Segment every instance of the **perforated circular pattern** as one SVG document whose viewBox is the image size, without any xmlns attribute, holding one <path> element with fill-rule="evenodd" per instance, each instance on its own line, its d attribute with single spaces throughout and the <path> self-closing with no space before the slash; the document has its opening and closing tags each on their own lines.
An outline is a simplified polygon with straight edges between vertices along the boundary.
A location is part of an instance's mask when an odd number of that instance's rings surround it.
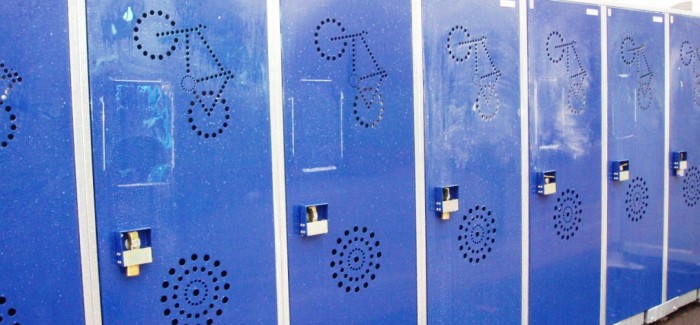
<svg viewBox="0 0 700 325">
<path fill-rule="evenodd" d="M 169 269 L 167 280 L 163 281 L 162 286 L 164 292 L 159 299 L 164 305 L 163 314 L 171 320 L 171 324 L 214 324 L 214 318 L 223 314 L 223 305 L 229 302 L 227 294 L 230 289 L 230 285 L 226 280 L 229 272 L 222 269 L 220 261 L 211 259 L 209 255 L 204 255 L 200 258 L 197 254 L 193 254 L 188 258 L 181 258 L 177 266 Z"/>
<path fill-rule="evenodd" d="M 557 31 L 553 31 L 548 35 L 546 43 L 546 54 L 549 60 L 553 63 L 559 63 L 563 59 L 566 49 L 564 45 L 564 39 L 562 35 Z"/>
<path fill-rule="evenodd" d="M 695 51 L 689 41 L 685 41 L 681 43 L 680 52 L 680 58 L 683 65 L 688 66 L 690 65 L 695 55 Z"/>
<path fill-rule="evenodd" d="M 22 82 L 22 78 L 19 73 L 8 67 L 4 62 L 0 62 L 0 78 L 5 86 L 4 92 L 0 93 L 0 106 L 4 115 L 0 121 L 0 145 L 0 149 L 7 148 L 10 142 L 15 139 L 16 132 L 18 127 L 17 122 L 17 116 L 12 106 L 6 103 L 8 97 L 14 86 Z"/>
<path fill-rule="evenodd" d="M 574 189 L 569 189 L 563 191 L 557 199 L 557 203 L 554 207 L 555 212 L 553 216 L 554 224 L 554 228 L 561 239 L 568 240 L 572 238 L 579 229 L 579 226 L 582 221 L 582 202 Z"/>
<path fill-rule="evenodd" d="M 649 196 L 648 192 L 649 190 L 646 181 L 640 177 L 634 177 L 629 184 L 627 189 L 625 202 L 627 215 L 630 220 L 636 222 L 640 221 L 646 213 L 648 205 Z"/>
<path fill-rule="evenodd" d="M 379 249 L 380 241 L 376 239 L 374 232 L 371 232 L 365 227 L 360 228 L 356 226 L 349 230 L 345 230 L 344 235 L 336 239 L 337 247 L 332 250 L 332 261 L 329 263 L 332 270 L 332 278 L 337 282 L 337 286 L 347 292 L 358 292 L 363 288 L 368 288 L 370 282 L 376 280 L 376 273 L 381 268 L 380 261 L 382 254 Z"/>
<path fill-rule="evenodd" d="M 17 317 L 17 310 L 13 307 L 9 305 L 5 296 L 0 295 L 0 324 L 4 324 L 21 325 Z"/>
<path fill-rule="evenodd" d="M 700 177 L 698 168 L 694 166 L 689 168 L 683 181 L 683 185 L 684 197 L 685 202 L 689 207 L 693 207 L 698 204 L 698 202 L 700 199 Z"/>
<path fill-rule="evenodd" d="M 459 249 L 464 259 L 474 264 L 482 262 L 492 250 L 495 243 L 496 229 L 495 224 L 496 220 L 492 215 L 492 211 L 483 206 L 476 205 L 473 209 L 469 209 L 467 215 L 463 215 L 463 223 L 459 225 L 459 236 L 458 234 Z"/>
</svg>

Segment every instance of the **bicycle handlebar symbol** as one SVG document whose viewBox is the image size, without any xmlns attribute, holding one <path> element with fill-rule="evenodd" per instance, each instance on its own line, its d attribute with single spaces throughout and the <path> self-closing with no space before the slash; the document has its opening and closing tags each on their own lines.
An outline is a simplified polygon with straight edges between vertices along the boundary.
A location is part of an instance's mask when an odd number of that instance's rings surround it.
<svg viewBox="0 0 700 325">
<path fill-rule="evenodd" d="M 700 110 L 700 69 L 698 69 L 698 61 L 700 49 L 696 48 L 693 48 L 689 41 L 684 41 L 681 45 L 680 51 L 680 55 L 681 63 L 686 66 L 692 65 L 693 83 L 693 101 L 695 109 Z"/>
<path fill-rule="evenodd" d="M 576 49 L 576 41 L 566 42 L 563 37 L 559 32 L 555 31 L 549 34 L 546 43 L 546 54 L 551 63 L 557 64 L 564 60 L 566 67 L 566 71 L 568 79 L 567 96 L 567 100 L 570 111 L 575 114 L 580 114 L 585 111 L 586 101 L 586 82 L 588 75 L 581 62 Z"/>
<path fill-rule="evenodd" d="M 637 106 L 643 110 L 645 110 L 649 108 L 652 102 L 652 93 L 651 82 L 654 75 L 648 62 L 646 54 L 646 46 L 642 45 L 637 45 L 632 37 L 624 37 L 620 50 L 621 57 L 624 63 L 629 66 L 636 63 L 637 76 L 636 99 Z"/>
<path fill-rule="evenodd" d="M 185 52 L 185 73 L 180 82 L 182 90 L 191 95 L 190 107 L 187 112 L 192 131 L 205 138 L 214 138 L 223 133 L 224 129 L 228 127 L 231 116 L 231 108 L 227 104 L 224 92 L 227 86 L 234 76 L 231 70 L 223 66 L 213 49 L 208 43 L 204 33 L 207 27 L 201 24 L 193 27 L 181 28 L 176 28 L 176 22 L 170 15 L 160 11 L 150 10 L 142 14 L 136 21 L 133 38 L 137 48 L 144 56 L 154 61 L 162 61 L 170 57 L 180 47 L 184 46 Z M 198 75 L 194 75 L 197 68 Z M 149 48 L 145 45 L 154 46 Z"/>
<path fill-rule="evenodd" d="M 473 62 L 474 72 L 473 83 L 479 89 L 473 105 L 474 109 L 479 113 L 481 119 L 488 121 L 493 119 L 496 115 L 500 107 L 500 102 L 497 90 L 498 82 L 501 76 L 501 73 L 494 63 L 487 46 L 487 37 L 483 36 L 473 38 L 469 31 L 463 26 L 457 25 L 452 27 L 447 37 L 447 48 L 449 57 L 454 61 L 458 63 L 463 63 L 473 56 Z"/>
<path fill-rule="evenodd" d="M 2 133 L 6 136 L 0 140 L 0 150 L 9 147 L 9 142 L 15 139 L 15 133 L 18 129 L 16 111 L 13 111 L 13 107 L 7 103 L 15 86 L 21 83 L 23 79 L 18 72 L 8 66 L 3 62 L 0 61 L 0 81 L 4 86 L 0 95 L 0 106 L 6 117 L 8 124 L 7 128 L 3 128 Z"/>
<path fill-rule="evenodd" d="M 384 79 L 388 77 L 388 73 L 379 63 L 371 49 L 366 37 L 369 32 L 363 31 L 355 33 L 349 33 L 339 20 L 327 18 L 317 25 L 314 34 L 314 44 L 320 56 L 330 62 L 336 61 L 347 55 L 348 45 L 350 49 L 350 54 L 352 61 L 352 71 L 347 83 L 356 90 L 353 106 L 353 113 L 357 122 L 366 128 L 378 126 L 383 117 L 384 107 L 381 90 Z M 369 69 L 362 63 L 371 62 Z"/>
</svg>

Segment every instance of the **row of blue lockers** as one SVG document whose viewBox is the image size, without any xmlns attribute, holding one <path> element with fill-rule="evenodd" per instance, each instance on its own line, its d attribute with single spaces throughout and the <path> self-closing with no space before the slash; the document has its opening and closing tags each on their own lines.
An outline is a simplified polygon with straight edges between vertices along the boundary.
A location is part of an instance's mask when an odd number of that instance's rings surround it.
<svg viewBox="0 0 700 325">
<path fill-rule="evenodd" d="M 590 324 L 622 321 L 700 287 L 700 171 L 696 162 L 700 157 L 700 17 L 545 0 L 301 1 L 186 0 L 34 1 L 6 0 L 0 46 L 0 137 L 0 219 L 5 239 L 0 245 L 0 324 L 198 324 L 279 323 Z"/>
</svg>

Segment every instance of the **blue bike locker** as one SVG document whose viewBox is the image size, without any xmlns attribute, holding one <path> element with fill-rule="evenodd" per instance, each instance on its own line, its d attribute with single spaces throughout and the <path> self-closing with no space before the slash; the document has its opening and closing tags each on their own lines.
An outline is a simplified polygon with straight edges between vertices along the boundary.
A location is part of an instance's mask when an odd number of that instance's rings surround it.
<svg viewBox="0 0 700 325">
<path fill-rule="evenodd" d="M 519 12 L 515 1 L 431 1 L 423 3 L 425 73 L 425 137 L 427 245 L 428 322 L 435 324 L 478 323 L 518 323 L 521 318 L 521 187 L 520 166 L 521 160 L 519 47 Z"/>
<path fill-rule="evenodd" d="M 0 324 L 47 324 L 51 323 L 74 324 L 84 323 L 84 318 L 78 223 L 70 79 L 70 63 L 67 1 L 44 1 L 41 6 L 28 5 L 25 1 L 10 0 L 2 2 L 6 23 L 0 36 L 0 167 L 0 202 L 0 217 L 4 238 L 0 246 Z"/>
<path fill-rule="evenodd" d="M 699 214 L 700 190 L 700 144 L 698 140 L 700 136 L 700 36 L 698 32 L 700 25 L 700 18 L 675 15 L 670 16 L 670 152 L 671 165 L 668 170 L 670 175 L 669 186 L 669 211 L 668 286 L 667 297 L 671 298 L 681 295 L 700 287 L 700 243 L 697 239 L 697 231 L 700 226 Z M 681 172 L 683 167 L 688 167 Z"/>
<path fill-rule="evenodd" d="M 144 323 L 193 324 L 273 323 L 277 321 L 268 88 L 266 8 L 264 1 L 102 1 L 88 0 L 88 40 L 92 134 L 99 263 L 103 320 L 105 324 Z"/>
<path fill-rule="evenodd" d="M 615 323 L 646 310 L 661 303 L 663 227 L 664 168 L 664 75 L 665 71 L 664 14 L 610 8 L 607 13 L 608 77 L 608 220 L 607 295 L 606 323 Z"/>
<path fill-rule="evenodd" d="M 565 322 L 573 324 L 591 324 L 599 321 L 601 235 L 601 103 L 600 16 L 599 7 L 586 5 L 542 0 L 528 3 L 529 110 L 530 184 L 530 285 L 529 289 L 530 319 L 532 324 L 551 324 Z"/>
<path fill-rule="evenodd" d="M 409 2 L 394 2 L 321 0 L 299 1 L 286 0 L 281 2 L 285 153 L 290 317 L 293 324 L 368 323 L 386 323 L 407 324 L 416 322 L 416 232 L 412 73 L 411 10 Z"/>
</svg>

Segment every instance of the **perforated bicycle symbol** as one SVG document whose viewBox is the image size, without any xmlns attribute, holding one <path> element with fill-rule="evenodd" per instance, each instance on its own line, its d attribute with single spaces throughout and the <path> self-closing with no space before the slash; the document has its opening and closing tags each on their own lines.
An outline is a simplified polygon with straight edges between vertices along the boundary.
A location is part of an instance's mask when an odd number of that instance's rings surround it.
<svg viewBox="0 0 700 325">
<path fill-rule="evenodd" d="M 22 78 L 17 71 L 9 67 L 3 62 L 0 61 L 0 84 L 3 85 L 2 92 L 0 95 L 0 106 L 5 116 L 1 118 L 7 123 L 0 123 L 0 135 L 4 135 L 4 138 L 0 139 L 0 150 L 8 147 L 10 141 L 15 140 L 15 132 L 18 130 L 16 110 L 9 104 L 10 94 L 14 91 L 14 86 L 21 83 L 23 79 Z"/>
<path fill-rule="evenodd" d="M 552 63 L 557 64 L 564 60 L 566 67 L 566 73 L 568 78 L 567 97 L 567 101 L 570 111 L 575 114 L 580 114 L 585 111 L 586 101 L 586 82 L 588 75 L 581 62 L 576 49 L 576 41 L 565 42 L 563 37 L 559 32 L 555 31 L 549 34 L 546 43 L 546 53 L 548 58 Z"/>
<path fill-rule="evenodd" d="M 452 27 L 447 37 L 447 48 L 449 57 L 454 61 L 458 63 L 463 63 L 473 56 L 473 66 L 474 72 L 473 83 L 479 89 L 475 100 L 473 106 L 478 113 L 481 119 L 488 121 L 494 118 L 500 107 L 500 103 L 497 88 L 498 83 L 501 73 L 494 63 L 487 46 L 487 37 L 483 36 L 477 37 L 473 37 L 466 27 L 459 25 Z"/>
<path fill-rule="evenodd" d="M 700 110 L 700 69 L 698 69 L 698 59 L 700 54 L 699 49 L 692 46 L 689 41 L 684 41 L 681 45 L 680 51 L 680 55 L 681 63 L 686 66 L 692 65 L 693 83 L 693 101 L 695 109 Z"/>
<path fill-rule="evenodd" d="M 355 33 L 349 33 L 339 20 L 332 18 L 327 18 L 318 24 L 314 33 L 314 44 L 319 55 L 328 61 L 336 61 L 342 58 L 346 53 L 349 45 L 352 59 L 352 71 L 347 83 L 356 90 L 353 106 L 353 113 L 357 122 L 366 128 L 378 126 L 383 116 L 384 108 L 384 103 L 382 99 L 381 87 L 384 80 L 388 75 L 386 71 L 378 62 L 371 49 L 366 37 L 369 32 L 363 31 Z"/>
<path fill-rule="evenodd" d="M 637 77 L 636 97 L 637 107 L 645 110 L 650 107 L 652 100 L 652 95 L 651 80 L 654 75 L 648 62 L 646 54 L 646 46 L 642 45 L 637 45 L 632 37 L 625 37 L 620 47 L 620 54 L 624 63 L 629 66 L 636 63 Z"/>
<path fill-rule="evenodd" d="M 185 72 L 180 82 L 182 90 L 191 95 L 190 107 L 187 112 L 192 131 L 205 138 L 213 138 L 223 133 L 224 129 L 228 127 L 231 116 L 231 108 L 227 104 L 224 92 L 228 84 L 235 76 L 230 69 L 224 67 L 207 41 L 204 32 L 208 27 L 200 24 L 194 27 L 176 28 L 176 22 L 170 15 L 160 11 L 150 10 L 142 14 L 136 21 L 133 38 L 137 48 L 145 57 L 155 61 L 162 61 L 172 56 L 175 51 L 184 44 L 185 52 Z M 209 65 L 203 63 L 208 61 Z"/>
</svg>

